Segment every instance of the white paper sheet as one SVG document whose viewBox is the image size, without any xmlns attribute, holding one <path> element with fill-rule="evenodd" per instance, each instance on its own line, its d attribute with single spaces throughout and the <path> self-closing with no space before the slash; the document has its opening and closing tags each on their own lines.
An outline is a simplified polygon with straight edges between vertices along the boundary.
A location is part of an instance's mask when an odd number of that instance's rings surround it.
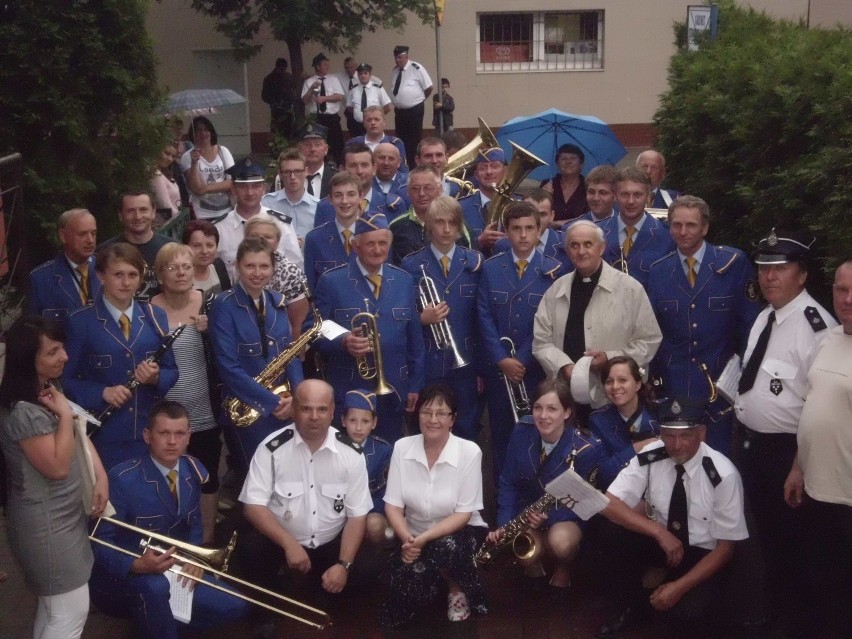
<svg viewBox="0 0 852 639">
<path fill-rule="evenodd" d="M 735 403 L 738 390 L 739 382 L 742 372 L 742 362 L 739 355 L 734 354 L 728 361 L 720 376 L 716 382 L 717 391 L 732 405 Z"/>
<path fill-rule="evenodd" d="M 86 418 L 75 414 L 73 421 L 75 432 L 75 455 L 79 457 L 82 466 L 81 489 L 85 513 L 90 515 L 92 508 L 92 497 L 95 480 L 95 475 L 93 461 L 89 447 L 89 438 L 87 437 Z M 116 512 L 109 500 L 101 517 L 113 517 Z"/>
<path fill-rule="evenodd" d="M 574 471 L 569 469 L 547 484 L 544 489 L 556 498 L 564 505 L 572 510 L 577 516 L 586 521 L 609 505 L 609 498 L 595 488 Z"/>
<path fill-rule="evenodd" d="M 173 566 L 165 575 L 169 582 L 170 588 L 170 607 L 175 620 L 185 623 L 189 623 L 191 619 L 194 590 L 184 586 L 179 581 L 181 568 L 177 566 Z"/>
<path fill-rule="evenodd" d="M 332 320 L 323 319 L 320 330 L 320 334 L 327 339 L 333 340 L 340 336 L 349 332 L 349 329 L 345 328 Z"/>
</svg>

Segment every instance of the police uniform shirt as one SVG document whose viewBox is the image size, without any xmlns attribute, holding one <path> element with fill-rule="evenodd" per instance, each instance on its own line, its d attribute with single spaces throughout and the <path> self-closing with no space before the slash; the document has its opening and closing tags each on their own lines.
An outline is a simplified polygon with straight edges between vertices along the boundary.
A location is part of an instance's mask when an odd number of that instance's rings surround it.
<svg viewBox="0 0 852 639">
<path fill-rule="evenodd" d="M 385 106 L 391 104 L 391 100 L 382 85 L 371 78 L 367 85 L 363 85 L 359 82 L 348 94 L 346 106 L 353 108 L 353 116 L 357 122 L 363 123 L 362 98 L 362 94 L 366 93 L 367 101 L 367 106 Z"/>
<path fill-rule="evenodd" d="M 702 442 L 696 454 L 684 464 L 685 472 L 684 476 L 688 508 L 688 524 L 690 545 L 711 550 L 716 547 L 718 540 L 745 540 L 748 535 L 743 509 L 743 490 L 740 476 L 730 460 Z M 669 505 L 676 476 L 675 463 L 670 457 L 641 465 L 639 459 L 652 457 L 656 449 L 665 454 L 663 442 L 654 442 L 643 448 L 640 455 L 631 460 L 609 487 L 608 492 L 617 497 L 633 509 L 644 496 L 654 511 L 656 522 L 667 526 Z M 712 467 L 708 472 L 704 460 L 705 456 L 712 461 Z M 711 480 L 710 473 L 715 473 L 718 477 Z"/>
<path fill-rule="evenodd" d="M 236 268 L 236 256 L 238 247 L 245 235 L 245 225 L 248 220 L 238 214 L 233 208 L 225 217 L 215 223 L 220 236 L 217 254 L 225 263 L 232 283 L 237 281 Z M 303 269 L 303 256 L 299 245 L 298 238 L 292 224 L 286 224 L 274 216 L 269 214 L 267 209 L 262 207 L 259 215 L 267 214 L 275 222 L 281 233 L 278 250 L 298 266 Z"/>
<path fill-rule="evenodd" d="M 806 290 L 801 292 L 796 298 L 775 312 L 775 320 L 762 364 L 757 373 L 752 389 L 736 398 L 735 413 L 738 420 L 751 430 L 762 433 L 797 433 L 799 420 L 804 404 L 804 399 L 807 389 L 807 374 L 821 340 L 837 323 L 828 312 L 813 299 Z M 770 305 L 759 314 L 750 332 L 743 367 L 748 361 L 773 309 Z M 815 309 L 817 316 L 807 308 Z"/>
<path fill-rule="evenodd" d="M 294 203 L 290 200 L 285 191 L 282 189 L 276 192 L 264 195 L 261 201 L 262 206 L 288 215 L 292 220 L 292 227 L 298 237 L 303 237 L 314 228 L 314 222 L 316 210 L 319 199 L 304 190 L 301 198 Z"/>
<path fill-rule="evenodd" d="M 401 71 L 397 65 L 393 69 L 389 86 L 394 88 L 398 74 L 402 73 L 402 78 L 397 95 L 391 97 L 395 107 L 399 109 L 406 109 L 414 107 L 425 101 L 425 90 L 432 87 L 433 83 L 425 68 L 420 64 L 410 60 Z"/>
<path fill-rule="evenodd" d="M 331 541 L 341 532 L 348 518 L 365 516 L 373 507 L 368 485 L 367 469 L 363 454 L 339 440 L 340 433 L 334 427 L 329 427 L 324 444 L 313 453 L 292 425 L 273 433 L 260 444 L 255 452 L 239 499 L 242 503 L 267 507 L 281 524 L 302 546 L 315 548 Z"/>
<path fill-rule="evenodd" d="M 333 75 L 324 76 L 325 95 L 330 96 L 335 94 L 343 96 L 344 100 L 325 103 L 326 105 L 325 115 L 335 115 L 340 112 L 348 91 L 344 89 L 337 77 Z M 302 99 L 308 92 L 312 91 L 313 84 L 321 78 L 317 75 L 313 75 L 305 80 L 300 95 Z M 314 99 L 309 106 L 309 112 L 312 114 L 318 114 L 318 104 Z"/>
</svg>

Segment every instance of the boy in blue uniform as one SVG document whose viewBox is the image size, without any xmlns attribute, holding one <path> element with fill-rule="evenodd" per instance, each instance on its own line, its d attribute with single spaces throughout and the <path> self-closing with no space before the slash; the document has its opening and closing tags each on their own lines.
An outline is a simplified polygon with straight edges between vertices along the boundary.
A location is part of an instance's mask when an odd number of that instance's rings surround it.
<svg viewBox="0 0 852 639">
<path fill-rule="evenodd" d="M 367 516 L 366 529 L 366 536 L 373 544 L 382 545 L 386 540 L 389 533 L 392 539 L 393 532 L 387 533 L 389 529 L 387 520 L 384 515 L 384 497 L 389 465 L 393 448 L 388 442 L 373 434 L 377 423 L 376 414 L 376 394 L 365 389 L 356 389 L 347 392 L 344 403 L 343 426 L 350 439 L 361 447 L 367 467 L 370 495 L 373 502 L 373 508 Z"/>
<path fill-rule="evenodd" d="M 423 326 L 424 342 L 426 346 L 426 385 L 443 382 L 451 386 L 459 397 L 460 409 L 454 427 L 454 434 L 475 442 L 479 429 L 480 393 L 484 388 L 483 370 L 476 327 L 476 293 L 479 283 L 483 259 L 481 253 L 456 245 L 463 226 L 460 204 L 452 197 L 441 195 L 430 204 L 425 217 L 426 229 L 431 242 L 425 247 L 407 256 L 402 262 L 402 266 L 413 278 L 418 296 L 424 275 L 432 279 L 437 293 L 441 300 L 439 304 L 421 304 L 420 322 Z M 449 335 L 445 335 L 444 327 L 448 328 L 456 349 L 449 345 Z M 434 337 L 437 330 L 445 343 L 439 346 Z"/>
<path fill-rule="evenodd" d="M 351 330 L 333 339 L 321 337 L 313 345 L 322 356 L 326 378 L 334 389 L 336 406 L 342 407 L 346 391 L 364 386 L 357 362 L 360 357 L 376 363 L 369 339 L 361 334 L 361 323 L 353 327 L 352 320 L 358 313 L 367 312 L 375 316 L 385 381 L 393 387 L 394 392 L 377 397 L 378 434 L 393 443 L 403 435 L 403 413 L 413 411 L 419 390 L 424 386 L 424 350 L 421 326 L 418 319 L 413 280 L 408 273 L 386 262 L 391 244 L 391 235 L 385 215 L 381 212 L 369 211 L 357 221 L 352 246 L 357 258 L 345 265 L 326 272 L 319 279 L 314 293 L 316 306 L 321 316 Z"/>
<path fill-rule="evenodd" d="M 334 208 L 334 219 L 315 228 L 306 235 L 304 246 L 304 270 L 309 288 L 313 292 L 320 276 L 328 270 L 347 264 L 354 255 L 351 249 L 350 241 L 354 234 L 355 223 L 360 214 L 360 204 L 361 198 L 359 193 L 360 181 L 354 174 L 344 171 L 334 175 L 331 179 L 329 198 Z"/>
<path fill-rule="evenodd" d="M 754 268 L 741 250 L 725 246 L 713 246 L 704 240 L 709 227 L 709 207 L 702 199 L 692 196 L 681 196 L 669 207 L 669 224 L 677 249 L 652 265 L 646 289 L 663 335 L 662 343 L 650 366 L 652 377 L 662 381 L 663 397 L 675 395 L 697 399 L 708 404 L 704 422 L 707 426 L 706 443 L 723 454 L 730 455 L 732 432 L 732 410 L 730 404 L 720 395 L 712 403 L 710 381 L 717 381 L 731 355 L 744 352 L 751 327 L 761 309 L 756 290 Z"/>
<path fill-rule="evenodd" d="M 504 152 L 500 147 L 481 150 L 475 161 L 474 176 L 479 184 L 479 191 L 460 200 L 465 225 L 470 235 L 472 248 L 476 248 L 486 254 L 490 255 L 495 243 L 506 235 L 488 225 L 489 215 L 488 211 L 496 192 L 496 187 L 502 183 L 506 174 L 506 161 Z"/>
<path fill-rule="evenodd" d="M 163 401 L 152 407 L 143 435 L 147 448 L 146 454 L 115 466 L 109 473 L 110 500 L 115 509 L 114 519 L 196 546 L 202 544 L 202 527 L 200 511 L 200 486 L 208 480 L 208 472 L 197 460 L 184 454 L 190 437 L 188 412 L 177 402 Z M 112 616 L 133 617 L 138 634 L 145 639 L 177 639 L 180 628 L 201 631 L 239 620 L 248 614 L 249 606 L 245 601 L 192 581 L 186 577 L 179 578 L 172 588 L 193 588 L 192 619 L 188 625 L 175 620 L 170 609 L 170 585 L 164 573 L 177 564 L 173 550 L 163 553 L 148 549 L 135 558 L 95 542 L 93 549 L 95 560 L 90 586 L 92 602 L 103 612 Z M 103 522 L 95 530 L 95 537 L 138 555 L 140 535 L 132 531 Z M 183 574 L 201 578 L 204 571 L 195 566 L 185 565 L 180 569 Z M 214 583 L 210 576 L 204 580 Z"/>
<path fill-rule="evenodd" d="M 486 379 L 488 409 L 493 455 L 493 465 L 495 481 L 499 478 L 508 442 L 514 423 L 505 381 L 501 375 L 506 375 L 513 385 L 523 384 L 529 389 L 535 388 L 545 377 L 544 371 L 532 354 L 533 320 L 542 296 L 560 274 L 562 268 L 559 262 L 535 252 L 540 230 L 540 215 L 534 205 L 528 202 L 513 202 L 507 206 L 504 217 L 511 250 L 495 255 L 484 263 L 477 296 L 477 303 L 480 338 L 488 361 Z M 511 354 L 507 341 L 500 338 L 510 338 L 514 344 L 515 354 Z"/>
</svg>

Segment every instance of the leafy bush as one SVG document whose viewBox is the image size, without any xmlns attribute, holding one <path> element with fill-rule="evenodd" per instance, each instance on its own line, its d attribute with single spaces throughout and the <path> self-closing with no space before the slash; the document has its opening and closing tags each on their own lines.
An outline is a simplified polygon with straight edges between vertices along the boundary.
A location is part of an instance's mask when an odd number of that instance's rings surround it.
<svg viewBox="0 0 852 639">
<path fill-rule="evenodd" d="M 773 19 L 762 13 L 740 7 L 730 0 L 719 1 L 719 36 L 715 42 L 704 42 L 698 52 L 688 52 L 684 47 L 670 60 L 669 87 L 654 118 L 659 132 L 658 147 L 666 157 L 670 183 L 680 189 L 707 199 L 713 213 L 712 238 L 748 250 L 756 239 L 764 236 L 772 226 L 810 231 L 817 239 L 817 248 L 827 271 L 852 252 L 852 189 L 848 188 L 852 172 L 852 37 L 848 29 L 810 29 L 804 24 Z M 675 26 L 679 45 L 683 44 L 684 25 Z"/>
</svg>

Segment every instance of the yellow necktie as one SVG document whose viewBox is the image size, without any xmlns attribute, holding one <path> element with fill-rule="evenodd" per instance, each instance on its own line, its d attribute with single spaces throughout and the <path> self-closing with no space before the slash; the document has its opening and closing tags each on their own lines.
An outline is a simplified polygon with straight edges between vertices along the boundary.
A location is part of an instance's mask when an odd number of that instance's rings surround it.
<svg viewBox="0 0 852 639">
<path fill-rule="evenodd" d="M 651 190 L 648 195 L 646 207 L 649 208 L 653 207 L 653 203 L 655 198 L 655 194 L 654 190 Z"/>
<path fill-rule="evenodd" d="M 693 257 L 687 257 L 685 259 L 688 269 L 687 273 L 687 277 L 689 284 L 693 288 L 696 282 L 697 276 L 695 269 L 696 259 Z"/>
<path fill-rule="evenodd" d="M 443 272 L 445 278 L 448 277 L 450 265 L 450 260 L 448 256 L 444 255 L 440 258 L 440 262 Z"/>
<path fill-rule="evenodd" d="M 80 275 L 80 282 L 79 280 L 81 301 L 85 305 L 89 303 L 89 282 L 88 261 L 85 264 L 77 266 L 77 270 Z"/>
<path fill-rule="evenodd" d="M 350 255 L 351 249 L 350 239 L 352 235 L 352 231 L 348 229 L 342 230 L 344 248 L 347 255 Z"/>
<path fill-rule="evenodd" d="M 625 229 L 626 234 L 626 238 L 622 248 L 625 259 L 629 254 L 632 248 L 633 244 L 633 237 L 636 231 L 635 227 L 631 226 L 626 226 Z"/>
<path fill-rule="evenodd" d="M 170 493 L 177 502 L 178 496 L 177 489 L 177 485 L 176 483 L 178 474 L 176 470 L 172 469 L 167 474 L 167 479 L 169 487 Z"/>
<path fill-rule="evenodd" d="M 361 200 L 360 205 L 360 210 L 362 213 L 366 211 L 368 207 L 369 203 L 367 199 L 365 198 Z"/>
<path fill-rule="evenodd" d="M 380 274 L 377 273 L 372 275 L 367 275 L 367 279 L 373 284 L 374 288 L 374 296 L 377 300 L 380 294 L 382 278 Z"/>
<path fill-rule="evenodd" d="M 122 313 L 119 319 L 119 324 L 125 339 L 129 341 L 131 327 L 131 323 L 129 319 L 126 314 Z"/>
<path fill-rule="evenodd" d="M 519 279 L 522 279 L 526 268 L 528 264 L 527 260 L 518 260 L 516 263 L 517 270 Z"/>
</svg>

